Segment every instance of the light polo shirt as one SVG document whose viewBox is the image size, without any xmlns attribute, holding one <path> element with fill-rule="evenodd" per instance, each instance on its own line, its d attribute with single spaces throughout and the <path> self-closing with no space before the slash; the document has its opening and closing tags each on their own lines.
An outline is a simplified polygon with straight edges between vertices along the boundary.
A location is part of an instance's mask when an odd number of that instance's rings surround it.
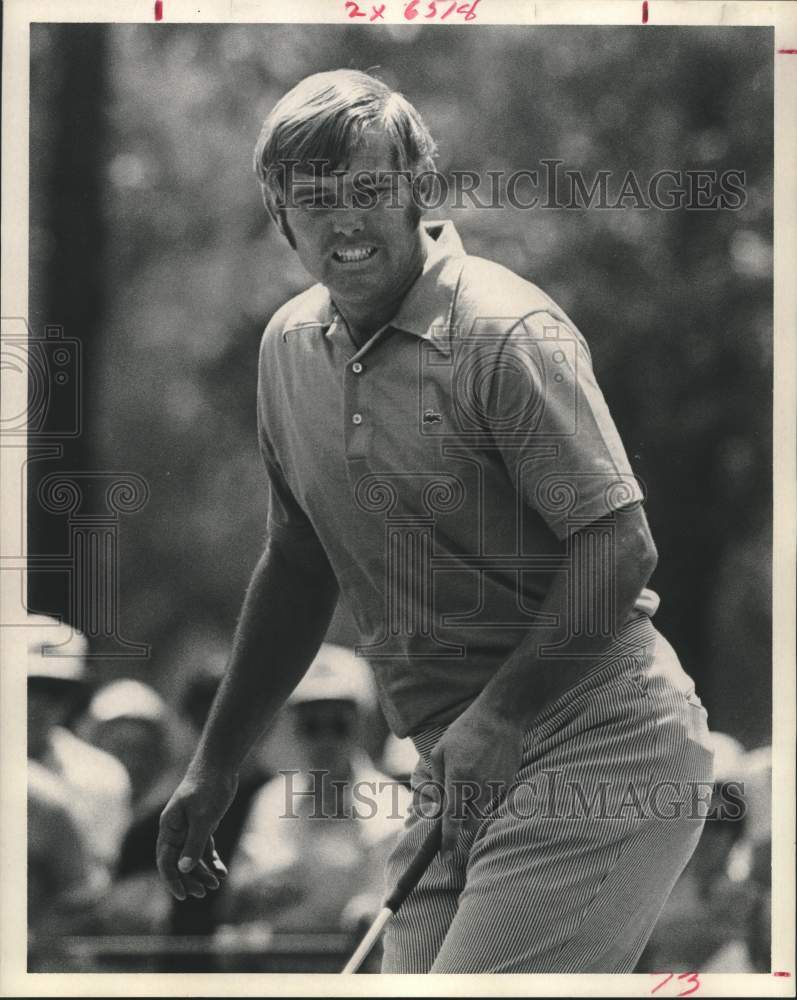
<svg viewBox="0 0 797 1000">
<path fill-rule="evenodd" d="M 270 491 L 269 530 L 274 536 L 316 536 L 324 548 L 362 637 L 356 651 L 374 668 L 381 704 L 392 730 L 401 737 L 450 722 L 467 707 L 531 627 L 551 624 L 538 611 L 555 570 L 565 565 L 573 582 L 585 573 L 606 572 L 611 551 L 610 522 L 593 523 L 643 497 L 593 372 L 589 348 L 571 321 L 540 289 L 498 264 L 466 254 L 451 222 L 425 224 L 426 264 L 392 320 L 358 348 L 325 287 L 317 284 L 278 309 L 262 337 L 259 362 L 258 433 Z M 598 632 L 610 608 L 583 609 L 577 619 Z M 645 588 L 637 599 L 635 613 L 654 614 L 659 598 Z"/>
</svg>

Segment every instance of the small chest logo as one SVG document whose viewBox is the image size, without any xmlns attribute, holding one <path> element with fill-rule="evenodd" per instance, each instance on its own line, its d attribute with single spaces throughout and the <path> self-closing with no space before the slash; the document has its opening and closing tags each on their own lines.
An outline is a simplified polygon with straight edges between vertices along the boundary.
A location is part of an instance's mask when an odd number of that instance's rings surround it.
<svg viewBox="0 0 797 1000">
<path fill-rule="evenodd" d="M 442 414 L 430 408 L 423 411 L 422 421 L 424 425 L 438 424 L 442 422 Z"/>
</svg>

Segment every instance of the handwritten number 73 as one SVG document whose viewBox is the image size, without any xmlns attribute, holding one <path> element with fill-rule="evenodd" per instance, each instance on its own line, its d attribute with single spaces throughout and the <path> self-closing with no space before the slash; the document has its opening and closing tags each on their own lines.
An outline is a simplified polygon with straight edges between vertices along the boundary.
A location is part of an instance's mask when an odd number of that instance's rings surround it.
<svg viewBox="0 0 797 1000">
<path fill-rule="evenodd" d="M 685 984 L 689 984 L 689 988 L 674 995 L 678 997 L 686 997 L 697 991 L 700 986 L 699 976 L 697 972 L 685 972 L 678 975 L 676 978 Z M 673 979 L 675 974 L 671 973 L 663 978 L 658 984 L 651 989 L 651 994 L 654 994 L 665 986 Z"/>
</svg>

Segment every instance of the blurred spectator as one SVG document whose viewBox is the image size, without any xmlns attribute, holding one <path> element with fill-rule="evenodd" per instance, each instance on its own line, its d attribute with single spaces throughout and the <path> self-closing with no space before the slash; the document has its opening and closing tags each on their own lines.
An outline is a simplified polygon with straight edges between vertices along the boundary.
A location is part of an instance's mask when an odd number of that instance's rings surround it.
<svg viewBox="0 0 797 1000">
<path fill-rule="evenodd" d="M 264 922 L 274 931 L 331 931 L 348 928 L 376 912 L 381 902 L 384 861 L 400 831 L 410 794 L 401 784 L 376 769 L 363 750 L 358 731 L 361 719 L 372 710 L 376 695 L 369 667 L 347 650 L 324 643 L 309 670 L 288 701 L 282 717 L 294 762 L 257 794 L 238 849 L 230 864 L 228 918 L 231 923 Z"/>
<path fill-rule="evenodd" d="M 767 749 L 746 754 L 741 744 L 731 736 L 715 732 L 715 779 L 710 811 L 699 845 L 668 901 L 636 971 L 755 972 L 769 967 L 769 801 L 771 776 L 767 766 Z"/>
<path fill-rule="evenodd" d="M 87 849 L 86 841 L 75 819 L 66 786 L 60 778 L 36 761 L 29 759 L 27 784 L 28 864 L 27 918 L 28 922 L 28 970 L 34 972 L 63 971 L 69 960 L 60 947 L 59 940 L 66 933 L 79 933 L 90 928 L 96 907 L 108 886 L 106 873 L 95 864 Z"/>
<path fill-rule="evenodd" d="M 87 709 L 81 729 L 94 745 L 116 758 L 126 768 L 132 787 L 132 814 L 125 830 L 114 882 L 103 903 L 100 919 L 103 933 L 124 934 L 163 933 L 167 931 L 170 911 L 170 898 L 158 880 L 154 865 L 154 835 L 150 834 L 151 842 L 145 846 L 135 834 L 142 826 L 150 828 L 175 782 L 175 769 L 179 765 L 172 753 L 171 730 L 175 721 L 165 703 L 153 688 L 133 679 L 121 679 L 112 682 L 96 692 Z"/>
<path fill-rule="evenodd" d="M 123 836 L 130 819 L 131 788 L 126 770 L 114 757 L 84 741 L 65 726 L 77 703 L 85 694 L 85 659 L 87 643 L 84 637 L 67 626 L 45 616 L 29 616 L 28 671 L 28 757 L 39 764 L 57 779 L 84 847 L 89 864 L 96 870 L 94 877 L 108 879 L 117 862 Z"/>
<path fill-rule="evenodd" d="M 160 784 L 170 776 L 164 772 L 175 763 L 170 759 L 169 744 L 169 714 L 165 703 L 153 688 L 134 679 L 122 679 L 111 682 L 96 692 L 89 705 L 82 729 L 93 744 L 110 754 L 123 764 L 130 778 L 134 808 L 138 812 L 153 794 L 157 797 Z"/>
<path fill-rule="evenodd" d="M 124 837 L 113 892 L 102 913 L 108 933 L 171 933 L 177 935 L 212 935 L 219 921 L 218 912 L 224 901 L 225 886 L 201 899 L 174 900 L 165 892 L 156 872 L 155 853 L 159 816 L 179 778 L 171 738 L 175 729 L 188 728 L 192 744 L 198 739 L 223 674 L 225 661 L 218 658 L 206 661 L 187 684 L 181 699 L 182 717 L 178 719 L 155 691 L 134 680 L 117 681 L 98 692 L 88 708 L 85 729 L 98 744 L 118 755 L 130 771 L 135 793 L 134 817 Z M 215 843 L 222 858 L 227 862 L 235 849 L 254 794 L 270 776 L 258 760 L 248 761 L 240 776 L 237 796 L 215 833 Z M 214 971 L 216 959 L 208 954 L 173 957 L 165 971 Z"/>
<path fill-rule="evenodd" d="M 764 746 L 745 754 L 743 763 L 744 783 L 744 796 L 747 809 L 743 834 L 736 842 L 729 858 L 728 873 L 732 880 L 745 886 L 749 897 L 749 906 L 743 937 L 731 941 L 719 949 L 705 965 L 704 972 L 722 972 L 732 970 L 754 972 L 771 972 L 771 825 L 772 791 L 771 746 Z"/>
<path fill-rule="evenodd" d="M 239 776 L 238 790 L 232 804 L 220 823 L 214 835 L 215 846 L 223 860 L 228 863 L 236 851 L 241 834 L 256 794 L 272 775 L 262 761 L 251 757 L 245 763 Z M 226 885 L 222 885 L 219 890 L 208 894 L 203 900 L 190 897 L 183 901 L 172 900 L 171 932 L 181 935 L 197 934 L 210 935 L 214 933 L 219 922 L 219 916 L 225 907 Z M 182 699 L 183 712 L 198 738 L 208 714 L 223 674 L 226 662 L 206 663 L 206 667 L 188 683 Z M 210 970 L 212 964 L 209 955 L 192 962 L 190 971 Z M 152 837 L 157 838 L 157 824 L 152 829 Z"/>
</svg>

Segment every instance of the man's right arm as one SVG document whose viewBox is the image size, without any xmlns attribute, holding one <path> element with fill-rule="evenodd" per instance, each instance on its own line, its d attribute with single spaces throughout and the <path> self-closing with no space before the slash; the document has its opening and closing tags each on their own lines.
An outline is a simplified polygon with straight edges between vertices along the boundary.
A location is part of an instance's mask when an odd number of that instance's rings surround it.
<svg viewBox="0 0 797 1000">
<path fill-rule="evenodd" d="M 159 872 L 167 886 L 179 900 L 187 895 L 204 896 L 207 889 L 215 888 L 226 872 L 213 847 L 212 834 L 235 796 L 239 771 L 244 759 L 266 726 L 272 721 L 313 660 L 326 633 L 338 596 L 337 582 L 323 549 L 314 534 L 292 535 L 273 533 L 251 577 L 235 634 L 229 666 L 217 694 L 195 754 L 183 780 L 162 813 L 157 851 Z"/>
</svg>

